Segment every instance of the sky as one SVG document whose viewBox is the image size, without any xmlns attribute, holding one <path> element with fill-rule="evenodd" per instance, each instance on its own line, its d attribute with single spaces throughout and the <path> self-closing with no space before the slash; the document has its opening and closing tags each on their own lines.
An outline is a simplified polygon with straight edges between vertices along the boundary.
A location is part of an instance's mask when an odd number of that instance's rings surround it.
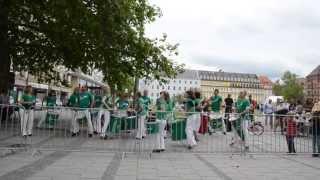
<svg viewBox="0 0 320 180">
<path fill-rule="evenodd" d="M 147 26 L 147 35 L 152 38 L 159 37 L 165 32 L 168 36 L 169 43 L 179 43 L 179 56 L 174 59 L 180 63 L 185 63 L 187 68 L 207 70 L 222 70 L 226 72 L 231 72 L 254 73 L 260 75 L 266 75 L 274 80 L 280 77 L 284 71 L 289 70 L 303 77 L 309 74 L 320 62 L 320 13 L 319 8 L 320 4 L 320 0 L 148 0 L 153 4 L 161 8 L 163 16 L 151 24 Z"/>
</svg>

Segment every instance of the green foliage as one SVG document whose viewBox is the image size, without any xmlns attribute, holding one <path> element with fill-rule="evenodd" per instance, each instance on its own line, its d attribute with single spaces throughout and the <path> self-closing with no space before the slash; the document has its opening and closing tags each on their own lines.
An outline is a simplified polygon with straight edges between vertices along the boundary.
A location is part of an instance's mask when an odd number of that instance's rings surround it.
<svg viewBox="0 0 320 180">
<path fill-rule="evenodd" d="M 304 99 L 303 98 L 303 88 L 297 81 L 297 75 L 288 71 L 286 71 L 283 75 L 281 79 L 283 83 L 281 84 L 280 85 L 279 80 L 273 87 L 273 91 L 275 95 L 282 96 L 288 101 L 291 102 L 295 102 L 298 100 Z"/>
<path fill-rule="evenodd" d="M 177 49 L 178 45 L 172 45 L 166 42 L 166 35 L 159 39 L 152 39 L 145 37 L 145 25 L 154 21 L 161 15 L 159 8 L 149 4 L 147 0 L 31 0 L 9 0 L 5 6 L 9 9 L 8 20 L 8 42 L 10 59 L 13 63 L 14 70 L 19 71 L 27 71 L 34 75 L 50 80 L 55 78 L 54 67 L 61 65 L 71 70 L 81 70 L 85 73 L 97 69 L 104 73 L 105 79 L 111 87 L 131 84 L 130 83 L 133 77 L 139 77 L 152 78 L 163 80 L 163 78 L 176 76 L 183 69 L 183 65 L 175 64 L 171 58 L 177 55 Z"/>
</svg>

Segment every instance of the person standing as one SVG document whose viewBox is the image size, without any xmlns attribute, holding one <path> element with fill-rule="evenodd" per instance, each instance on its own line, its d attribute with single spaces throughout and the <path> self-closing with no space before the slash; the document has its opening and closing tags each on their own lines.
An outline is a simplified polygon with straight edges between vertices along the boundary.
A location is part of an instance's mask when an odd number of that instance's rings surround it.
<svg viewBox="0 0 320 180">
<path fill-rule="evenodd" d="M 239 98 L 237 100 L 235 104 L 236 109 L 236 113 L 240 114 L 239 115 L 239 119 L 234 122 L 234 127 L 237 132 L 238 135 L 241 139 L 244 144 L 246 152 L 248 149 L 249 151 L 248 136 L 248 129 L 250 117 L 249 118 L 250 103 L 248 99 L 246 99 L 246 92 L 240 92 Z M 231 146 L 233 144 L 232 142 Z"/>
<path fill-rule="evenodd" d="M 252 95 L 251 94 L 247 97 L 249 97 L 250 106 L 249 115 L 251 121 L 254 121 L 254 116 L 255 110 L 257 107 L 257 102 L 256 101 L 252 99 Z"/>
<path fill-rule="evenodd" d="M 197 145 L 194 132 L 194 125 L 196 120 L 195 115 L 194 117 L 196 107 L 195 102 L 195 97 L 193 91 L 187 91 L 185 96 L 186 96 L 185 106 L 185 110 L 187 115 L 186 129 L 185 130 L 187 138 L 188 149 L 192 149 L 193 147 Z"/>
<path fill-rule="evenodd" d="M 319 157 L 320 155 L 320 101 L 317 103 L 315 103 L 312 109 L 312 116 L 313 116 L 311 120 L 312 120 L 312 141 L 313 141 L 312 145 L 313 149 L 313 153 L 312 156 L 315 157 Z"/>
<path fill-rule="evenodd" d="M 120 98 L 118 98 L 117 102 L 116 100 L 116 105 L 118 112 L 120 118 L 127 118 L 128 114 L 129 102 L 127 94 L 121 94 Z"/>
<path fill-rule="evenodd" d="M 45 123 L 47 116 L 49 116 L 54 117 L 57 113 L 56 114 L 55 108 L 57 105 L 56 91 L 50 90 L 48 95 L 49 96 L 45 97 L 44 101 L 46 101 L 45 108 L 46 110 L 47 108 L 47 112 L 43 118 L 38 122 L 37 126 L 39 129 L 44 121 Z M 55 119 L 49 119 L 53 122 L 46 122 L 49 123 L 48 126 L 49 128 L 53 128 L 54 120 L 57 120 Z M 43 103 L 42 104 L 43 106 Z"/>
<path fill-rule="evenodd" d="M 144 101 L 140 92 L 137 92 L 135 97 L 136 101 L 135 109 L 137 113 L 138 125 L 138 129 L 136 137 L 137 140 L 141 140 L 141 139 L 145 138 L 146 134 L 145 122 L 147 113 L 145 106 L 145 105 Z"/>
<path fill-rule="evenodd" d="M 229 121 L 230 115 L 232 112 L 233 104 L 234 102 L 232 98 L 231 99 L 231 94 L 228 94 L 228 95 L 227 99 L 226 97 L 224 101 L 225 103 L 225 112 L 226 124 L 226 128 L 227 132 L 230 132 L 232 128 L 231 127 L 231 122 Z"/>
<path fill-rule="evenodd" d="M 21 124 L 21 128 L 22 136 L 26 137 L 27 136 L 32 136 L 32 132 L 34 119 L 34 108 L 36 100 L 35 96 L 33 96 L 32 91 L 32 87 L 27 85 L 24 93 L 22 96 L 20 104 L 24 107 L 24 109 L 20 109 Z"/>
<path fill-rule="evenodd" d="M 110 111 L 113 107 L 112 104 L 112 98 L 113 98 L 110 93 L 110 91 L 107 87 L 107 89 L 105 89 L 105 94 L 102 99 L 102 101 L 103 105 L 102 110 L 100 114 L 98 114 L 99 119 L 101 124 L 101 116 L 103 113 L 104 117 L 104 123 L 101 132 L 100 137 L 104 139 L 107 139 L 106 132 L 110 122 L 111 115 Z"/>
<path fill-rule="evenodd" d="M 142 98 L 144 102 L 144 104 L 147 114 L 147 119 L 149 115 L 149 112 L 148 114 L 151 103 L 151 99 L 148 95 L 148 90 L 144 90 Z"/>
<path fill-rule="evenodd" d="M 166 128 L 164 132 L 165 134 L 165 139 L 167 135 L 167 131 L 170 131 L 170 127 L 169 123 L 170 125 L 174 120 L 175 103 L 175 101 L 171 98 L 170 97 L 169 93 L 167 92 L 165 92 L 165 97 L 167 108 L 166 106 L 167 115 L 166 124 Z"/>
<path fill-rule="evenodd" d="M 164 141 L 165 134 L 165 130 L 167 115 L 168 114 L 166 111 L 167 109 L 166 94 L 167 93 L 162 91 L 160 94 L 160 96 L 157 100 L 156 105 L 156 122 L 159 123 L 159 132 L 157 133 L 156 140 L 156 149 L 152 151 L 158 153 L 162 151 L 165 151 L 165 139 Z"/>
<path fill-rule="evenodd" d="M 214 91 L 214 96 L 211 97 L 211 110 L 213 114 L 214 120 L 215 121 L 221 121 L 223 134 L 226 135 L 226 128 L 225 123 L 223 119 L 223 117 L 221 113 L 221 111 L 222 101 L 223 101 L 221 96 L 219 95 L 219 91 L 220 90 L 216 89 Z"/>
<path fill-rule="evenodd" d="M 269 124 L 272 130 L 273 126 L 273 116 L 274 108 L 272 102 L 272 101 L 270 98 L 269 100 L 264 106 L 263 111 L 264 109 L 265 120 L 265 124 L 267 127 L 269 121 Z"/>
<path fill-rule="evenodd" d="M 79 106 L 79 87 L 76 87 L 73 93 L 68 100 L 67 106 L 71 108 L 72 119 L 71 122 L 71 130 L 72 136 L 78 136 L 79 134 L 79 122 L 78 124 L 76 117 L 77 119 L 77 114 Z"/>
<path fill-rule="evenodd" d="M 94 105 L 94 99 L 93 95 L 89 92 L 86 86 L 83 86 L 79 95 L 79 111 L 76 113 L 78 114 L 74 120 L 76 124 L 77 123 L 78 123 L 76 118 L 85 116 L 87 121 L 88 129 L 88 136 L 91 137 L 93 136 L 93 127 L 92 122 L 91 115 L 89 111 L 89 108 L 92 108 Z M 73 134 L 73 135 L 79 133 L 79 129 L 74 129 Z M 79 127 L 79 125 L 78 125 L 74 127 Z"/>
<path fill-rule="evenodd" d="M 289 154 L 294 153 L 296 153 L 294 142 L 294 139 L 297 134 L 297 125 L 295 121 L 295 116 L 294 118 L 295 113 L 294 112 L 290 112 L 287 114 L 289 115 L 283 118 L 286 120 L 287 127 L 286 134 L 286 139 L 288 148 L 288 152 Z"/>
<path fill-rule="evenodd" d="M 287 104 L 283 101 L 284 100 L 279 99 L 278 100 L 276 108 L 276 121 L 274 127 L 274 129 L 275 133 L 277 128 L 280 124 L 281 132 L 282 136 L 284 133 L 284 125 L 285 127 L 284 117 L 289 111 Z"/>
</svg>

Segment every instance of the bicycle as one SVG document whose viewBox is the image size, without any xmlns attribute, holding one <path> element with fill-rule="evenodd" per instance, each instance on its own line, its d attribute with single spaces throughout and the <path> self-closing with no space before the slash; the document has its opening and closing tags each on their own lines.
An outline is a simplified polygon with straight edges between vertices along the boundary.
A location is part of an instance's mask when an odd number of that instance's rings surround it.
<svg viewBox="0 0 320 180">
<path fill-rule="evenodd" d="M 256 122 L 252 121 L 254 122 L 250 122 L 247 129 L 249 133 L 249 134 L 259 136 L 263 134 L 264 132 L 264 127 L 262 123 L 260 122 Z M 238 114 L 232 113 L 229 119 L 229 121 L 233 122 L 234 121 L 239 120 L 240 116 L 245 113 L 247 112 L 245 112 L 243 113 Z"/>
</svg>

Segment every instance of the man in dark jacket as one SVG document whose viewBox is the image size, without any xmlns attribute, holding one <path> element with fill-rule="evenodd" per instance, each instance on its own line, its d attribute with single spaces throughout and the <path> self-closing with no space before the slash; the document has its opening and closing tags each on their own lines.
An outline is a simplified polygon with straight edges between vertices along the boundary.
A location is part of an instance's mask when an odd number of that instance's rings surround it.
<svg viewBox="0 0 320 180">
<path fill-rule="evenodd" d="M 312 116 L 313 114 L 312 121 L 312 126 L 313 144 L 313 157 L 319 157 L 320 153 L 320 102 L 319 102 L 315 104 L 312 110 Z"/>
</svg>

